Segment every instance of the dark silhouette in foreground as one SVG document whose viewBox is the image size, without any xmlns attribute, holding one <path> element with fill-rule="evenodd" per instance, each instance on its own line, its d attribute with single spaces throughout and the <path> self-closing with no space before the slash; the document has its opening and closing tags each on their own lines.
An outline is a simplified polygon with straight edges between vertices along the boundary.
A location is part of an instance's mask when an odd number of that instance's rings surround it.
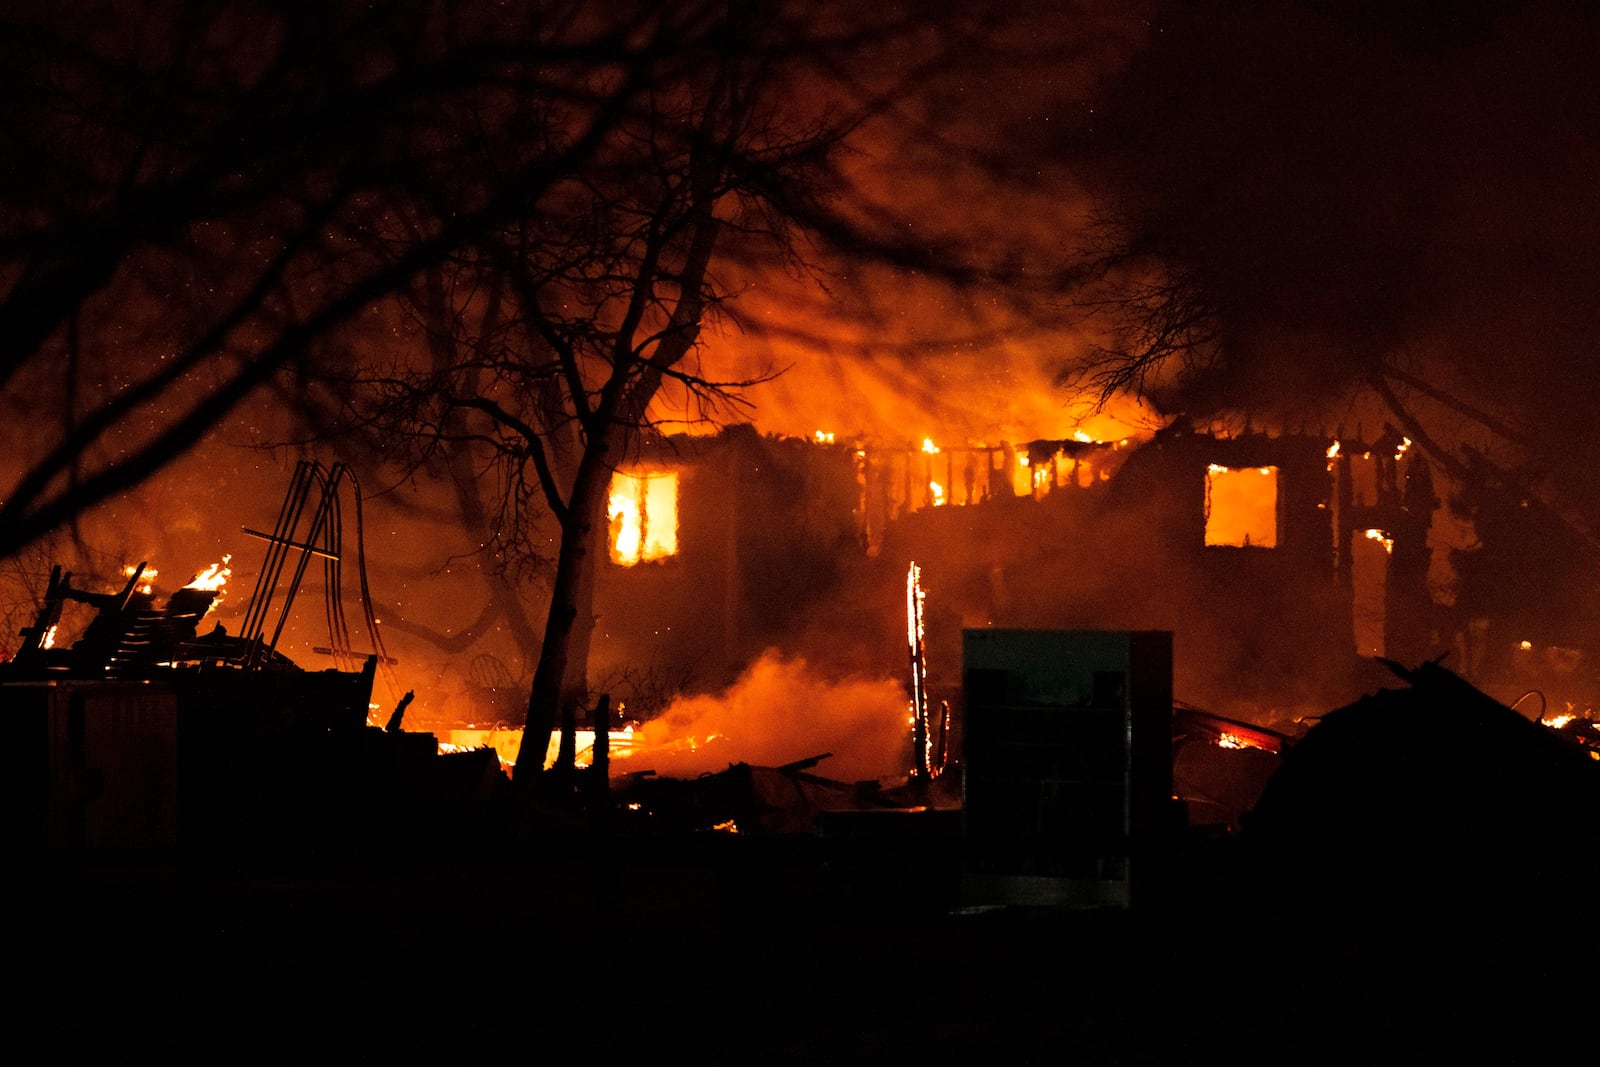
<svg viewBox="0 0 1600 1067">
<path fill-rule="evenodd" d="M 1591 748 L 1486 696 L 1435 661 L 1412 670 L 1391 665 L 1411 687 L 1380 692 L 1328 714 L 1289 751 L 1244 824 L 1253 862 L 1275 889 L 1332 917 L 1374 914 L 1445 923 L 1470 914 L 1475 928 L 1518 921 L 1541 907 L 1556 911 L 1593 898 L 1600 859 L 1600 767 Z"/>
</svg>

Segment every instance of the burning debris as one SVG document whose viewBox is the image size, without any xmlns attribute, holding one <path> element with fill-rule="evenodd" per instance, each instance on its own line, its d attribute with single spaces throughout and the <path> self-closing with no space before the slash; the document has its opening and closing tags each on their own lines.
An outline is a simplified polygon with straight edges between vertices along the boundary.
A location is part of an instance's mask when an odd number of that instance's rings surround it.
<svg viewBox="0 0 1600 1067">
<path fill-rule="evenodd" d="M 491 750 L 442 757 L 434 735 L 406 733 L 400 723 L 413 694 L 402 696 L 384 729 L 369 724 L 375 676 L 387 658 L 379 649 L 363 657 L 353 652 L 336 590 L 342 548 L 336 522 L 342 473 L 302 463 L 273 534 L 258 534 L 270 544 L 239 634 L 200 625 L 221 599 L 234 569 L 226 555 L 162 601 L 147 563 L 125 569 L 126 584 L 109 592 L 84 589 L 61 566 L 54 567 L 34 619 L 21 633 L 17 653 L 0 667 L 0 700 L 13 721 L 31 723 L 47 741 L 44 758 L 50 788 L 17 818 L 19 835 L 65 849 L 150 847 L 308 854 L 364 844 L 405 841 L 487 799 L 504 779 Z M 276 650 L 277 640 L 312 555 L 330 567 L 327 604 L 331 649 L 359 669 L 307 671 Z M 66 615 L 76 606 L 93 612 L 75 640 L 60 640 Z M 280 615 L 269 630 L 274 600 Z M 292 562 L 287 585 L 278 580 Z M 365 602 L 365 569 L 358 553 Z"/>
<path fill-rule="evenodd" d="M 1243 816 L 1255 806 L 1268 780 L 1278 770 L 1284 753 L 1292 746 L 1296 736 L 1214 714 L 1180 703 L 1173 708 L 1173 794 L 1183 803 L 1187 823 L 1193 833 L 1231 835 L 1239 833 Z"/>
<path fill-rule="evenodd" d="M 118 591 L 96 592 L 73 586 L 71 573 L 54 566 L 33 624 L 22 629 L 17 649 L 9 662 L 0 666 L 6 680 L 147 678 L 152 671 L 228 658 L 232 648 L 220 626 L 204 637 L 197 636 L 197 625 L 215 608 L 231 570 L 226 556 L 157 606 L 153 583 L 155 572 L 144 563 L 126 568 L 127 583 Z M 82 604 L 95 611 L 80 637 L 69 646 L 58 647 L 60 628 L 68 604 Z"/>
</svg>

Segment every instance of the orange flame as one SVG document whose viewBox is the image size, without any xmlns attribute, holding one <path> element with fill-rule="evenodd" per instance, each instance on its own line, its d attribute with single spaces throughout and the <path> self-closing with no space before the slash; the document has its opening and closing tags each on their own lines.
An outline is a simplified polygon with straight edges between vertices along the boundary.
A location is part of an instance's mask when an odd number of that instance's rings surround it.
<svg viewBox="0 0 1600 1067">
<path fill-rule="evenodd" d="M 671 472 L 618 472 L 613 476 L 608 508 L 608 518 L 611 530 L 611 559 L 619 564 L 628 565 L 670 557 L 677 553 L 678 518 L 677 514 L 678 476 Z"/>
<path fill-rule="evenodd" d="M 200 590 L 220 593 L 231 576 L 231 554 L 225 554 L 219 562 L 214 564 L 197 574 L 185 587 Z M 152 576 L 155 572 L 147 571 L 146 576 Z"/>
<path fill-rule="evenodd" d="M 153 583 L 159 572 L 153 568 L 146 567 L 140 577 L 139 592 L 149 594 L 153 592 Z M 138 568 L 132 565 L 125 565 L 122 572 L 125 577 L 132 578 L 139 573 Z"/>
<path fill-rule="evenodd" d="M 1205 542 L 1208 546 L 1227 546 L 1273 548 L 1277 546 L 1277 468 L 1272 466 L 1255 468 L 1231 468 L 1211 463 L 1208 467 L 1205 488 L 1206 515 Z"/>
</svg>

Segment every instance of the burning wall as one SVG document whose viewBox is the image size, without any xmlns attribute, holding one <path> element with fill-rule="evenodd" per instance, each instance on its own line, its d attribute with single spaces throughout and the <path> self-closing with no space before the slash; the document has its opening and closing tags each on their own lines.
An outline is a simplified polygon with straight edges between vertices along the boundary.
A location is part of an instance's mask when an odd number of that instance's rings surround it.
<svg viewBox="0 0 1600 1067">
<path fill-rule="evenodd" d="M 855 459 L 850 448 L 787 438 L 763 437 L 747 426 L 735 426 L 714 437 L 679 437 L 648 443 L 621 476 L 648 471 L 655 486 L 676 478 L 676 549 L 647 560 L 619 560 L 617 546 L 638 543 L 624 500 L 615 503 L 609 559 L 596 589 L 597 622 L 590 667 L 591 686 L 632 702 L 671 698 L 678 690 L 711 691 L 731 684 L 764 649 L 777 645 L 798 656 L 807 653 L 802 633 L 813 620 L 839 634 L 853 631 L 833 599 L 850 585 L 849 573 L 863 558 Z M 652 529 L 663 525 L 664 494 L 647 503 Z"/>
<path fill-rule="evenodd" d="M 1349 606 L 1336 581 L 1324 441 L 1314 438 L 1250 436 L 1227 440 L 1173 430 L 1131 451 L 1112 477 L 1042 498 L 1012 498 L 957 513 L 918 512 L 897 526 L 885 543 L 886 556 L 916 556 L 931 594 L 962 627 L 1079 628 L 1174 631 L 1177 692 L 1187 700 L 1250 717 L 1273 705 L 1318 704 L 1318 687 L 1335 677 L 1348 676 L 1356 660 L 1349 635 Z M 1218 470 L 1239 471 L 1261 490 L 1226 515 L 1230 494 L 1217 491 Z M 936 662 L 951 662 L 957 651 L 951 625 L 932 628 Z"/>
</svg>

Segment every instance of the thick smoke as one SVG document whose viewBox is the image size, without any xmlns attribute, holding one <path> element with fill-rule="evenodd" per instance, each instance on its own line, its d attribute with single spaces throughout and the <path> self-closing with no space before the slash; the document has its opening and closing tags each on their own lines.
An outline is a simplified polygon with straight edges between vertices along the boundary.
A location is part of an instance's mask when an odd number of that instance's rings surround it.
<svg viewBox="0 0 1600 1067">
<path fill-rule="evenodd" d="M 895 680 L 858 678 L 828 680 L 801 659 L 789 659 L 770 649 L 723 694 L 682 697 L 636 731 L 631 753 L 614 760 L 614 771 L 624 772 L 649 769 L 663 775 L 685 777 L 722 770 L 737 762 L 773 767 L 827 753 L 830 757 L 817 764 L 815 773 L 838 780 L 857 781 L 906 773 L 910 759 L 908 700 L 903 683 Z"/>
<path fill-rule="evenodd" d="M 1139 48 L 1148 29 L 1135 4 L 1058 6 L 1025 1 L 987 12 L 984 48 L 962 51 L 917 78 L 917 91 L 854 129 L 842 167 L 868 229 L 892 219 L 900 249 L 875 257 L 856 245 L 804 242 L 788 270 L 732 259 L 720 266 L 729 296 L 701 336 L 701 372 L 711 380 L 741 382 L 742 404 L 727 412 L 765 432 L 807 437 L 818 431 L 881 442 L 933 439 L 943 445 L 1069 437 L 1078 430 L 1106 440 L 1148 429 L 1150 414 L 1130 406 L 1108 413 L 1093 411 L 1092 397 L 1060 388 L 1060 375 L 1102 338 L 1067 299 L 1094 201 L 1054 146 L 1056 132 L 1079 124 L 1102 83 Z M 699 411 L 669 383 L 655 413 L 666 424 L 695 429 Z M 901 77 L 917 63 L 916 49 L 906 49 L 875 75 Z M 950 28 L 929 17 L 930 41 L 950 41 Z"/>
<path fill-rule="evenodd" d="M 1528 477 L 1544 473 L 1580 514 L 1592 509 L 1590 417 L 1600 394 L 1593 366 L 1597 318 L 1592 292 L 1599 217 L 1592 182 L 1600 133 L 1594 57 L 1600 22 L 1589 5 L 1494 0 L 1473 4 L 1163 4 L 1151 46 L 1109 90 L 1087 137 L 1062 137 L 1060 151 L 1082 159 L 1086 142 L 1105 150 L 1081 175 L 1127 228 L 1122 249 L 1141 264 L 1160 263 L 1204 296 L 1221 353 L 1165 400 L 1191 411 L 1240 410 L 1300 416 L 1369 385 L 1384 389 L 1390 419 L 1449 455 L 1465 431 L 1492 432 L 1502 466 L 1529 461 Z M 1487 415 L 1475 428 L 1459 421 L 1474 409 Z"/>
</svg>

